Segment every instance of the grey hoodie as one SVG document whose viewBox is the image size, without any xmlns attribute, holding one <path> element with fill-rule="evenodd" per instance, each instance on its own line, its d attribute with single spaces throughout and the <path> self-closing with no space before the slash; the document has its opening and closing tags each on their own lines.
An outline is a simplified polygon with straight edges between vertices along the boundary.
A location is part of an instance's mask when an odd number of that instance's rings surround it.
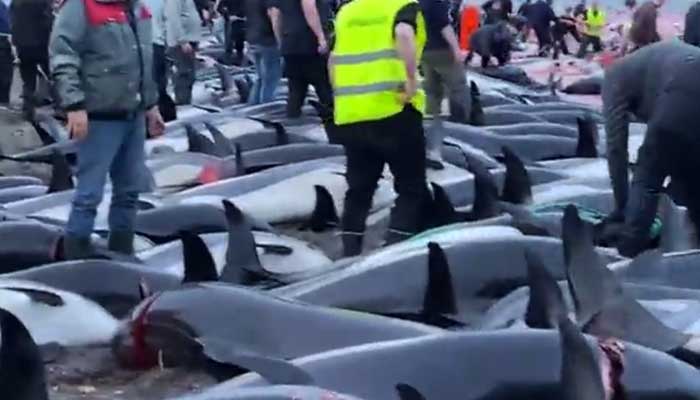
<svg viewBox="0 0 700 400">
<path fill-rule="evenodd" d="M 164 7 L 165 37 L 167 47 L 175 47 L 188 42 L 200 42 L 202 35 L 202 22 L 196 7 L 194 0 L 164 0 Z"/>
</svg>

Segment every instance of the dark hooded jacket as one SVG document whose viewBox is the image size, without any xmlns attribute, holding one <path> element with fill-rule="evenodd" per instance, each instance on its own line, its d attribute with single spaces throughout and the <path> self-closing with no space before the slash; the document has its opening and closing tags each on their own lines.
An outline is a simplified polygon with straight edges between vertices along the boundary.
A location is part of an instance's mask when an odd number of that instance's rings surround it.
<svg viewBox="0 0 700 400">
<path fill-rule="evenodd" d="M 686 43 L 696 46 L 700 47 L 700 0 L 691 7 L 686 15 L 685 22 L 685 29 L 683 39 Z"/>
</svg>

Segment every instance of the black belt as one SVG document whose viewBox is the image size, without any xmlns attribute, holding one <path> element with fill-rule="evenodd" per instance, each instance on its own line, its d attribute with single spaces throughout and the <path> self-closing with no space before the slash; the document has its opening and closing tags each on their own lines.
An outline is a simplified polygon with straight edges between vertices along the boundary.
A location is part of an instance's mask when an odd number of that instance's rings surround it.
<svg viewBox="0 0 700 400">
<path fill-rule="evenodd" d="M 144 113 L 144 111 L 141 110 L 137 111 L 126 111 L 104 112 L 88 112 L 88 119 L 97 120 L 134 120 L 139 115 Z"/>
</svg>

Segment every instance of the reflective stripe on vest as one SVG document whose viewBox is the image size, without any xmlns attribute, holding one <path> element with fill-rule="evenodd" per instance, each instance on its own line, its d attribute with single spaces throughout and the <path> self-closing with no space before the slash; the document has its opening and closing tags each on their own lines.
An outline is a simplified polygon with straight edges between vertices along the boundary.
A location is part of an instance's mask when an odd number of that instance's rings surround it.
<svg viewBox="0 0 700 400">
<path fill-rule="evenodd" d="M 399 57 L 395 48 L 394 23 L 398 11 L 410 4 L 417 4 L 416 0 L 354 0 L 343 7 L 339 13 L 336 23 L 336 43 L 332 58 L 335 103 L 334 108 L 336 124 L 341 125 L 359 122 L 379 120 L 397 114 L 403 110 L 404 106 L 400 101 L 399 95 L 406 81 L 405 63 Z M 416 60 L 420 60 L 426 37 L 424 20 L 419 11 L 417 19 L 416 42 L 417 51 Z M 414 107 L 422 112 L 425 104 L 425 95 L 420 91 L 411 101 Z"/>
</svg>

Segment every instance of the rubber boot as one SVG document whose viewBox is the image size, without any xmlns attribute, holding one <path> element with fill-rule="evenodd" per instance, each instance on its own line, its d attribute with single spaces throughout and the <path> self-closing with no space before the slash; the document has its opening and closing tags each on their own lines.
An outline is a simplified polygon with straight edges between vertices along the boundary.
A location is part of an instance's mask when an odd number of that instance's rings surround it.
<svg viewBox="0 0 700 400">
<path fill-rule="evenodd" d="M 134 255 L 134 233 L 127 231 L 115 231 L 110 233 L 108 241 L 108 249 L 112 251 L 127 255 Z"/>
<path fill-rule="evenodd" d="M 361 254 L 363 247 L 363 234 L 342 234 L 341 238 L 343 246 L 343 257 L 353 257 Z"/>
<path fill-rule="evenodd" d="M 77 260 L 90 258 L 94 253 L 90 237 L 79 237 L 70 235 L 66 235 L 63 239 L 63 255 L 66 260 Z"/>
</svg>

